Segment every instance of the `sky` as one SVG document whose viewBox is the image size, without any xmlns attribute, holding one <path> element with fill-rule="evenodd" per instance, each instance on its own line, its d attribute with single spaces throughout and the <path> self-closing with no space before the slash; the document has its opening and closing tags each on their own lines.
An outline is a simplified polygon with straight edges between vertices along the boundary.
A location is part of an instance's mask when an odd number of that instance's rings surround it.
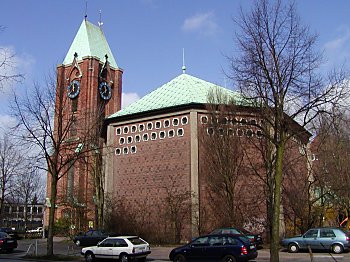
<svg viewBox="0 0 350 262">
<path fill-rule="evenodd" d="M 44 81 L 45 77 L 54 73 L 57 65 L 61 64 L 85 15 L 90 22 L 97 25 L 99 21 L 103 22 L 103 30 L 118 66 L 123 69 L 123 106 L 136 100 L 171 80 L 182 73 L 183 49 L 185 50 L 186 73 L 216 84 L 232 88 L 225 75 L 229 68 L 229 63 L 226 57 L 235 52 L 234 36 L 235 26 L 232 19 L 238 17 L 240 7 L 248 11 L 255 1 L 249 0 L 102 0 L 62 0 L 58 1 L 38 0 L 33 1 L 17 0 L 0 0 L 0 25 L 6 28 L 0 34 L 0 49 L 5 50 L 15 55 L 16 68 L 11 69 L 25 75 L 25 80 L 20 84 L 9 85 L 0 91 L 0 128 L 14 121 L 10 118 L 8 106 L 11 100 L 11 89 L 21 90 L 30 89 L 34 82 Z M 303 24 L 310 27 L 311 32 L 318 34 L 316 50 L 324 53 L 325 61 L 323 68 L 325 72 L 344 64 L 347 70 L 347 61 L 350 57 L 350 23 L 349 19 L 350 1 L 338 0 L 294 0 Z"/>
</svg>

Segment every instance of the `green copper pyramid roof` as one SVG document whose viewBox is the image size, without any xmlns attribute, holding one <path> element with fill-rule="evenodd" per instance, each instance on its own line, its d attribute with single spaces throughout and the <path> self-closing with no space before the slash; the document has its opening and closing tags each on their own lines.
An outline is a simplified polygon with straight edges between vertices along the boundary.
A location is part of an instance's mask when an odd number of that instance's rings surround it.
<svg viewBox="0 0 350 262">
<path fill-rule="evenodd" d="M 182 74 L 158 88 L 132 104 L 108 117 L 109 118 L 134 114 L 149 111 L 183 105 L 192 104 L 208 104 L 208 96 L 210 92 L 216 92 L 217 90 L 221 92 L 221 94 L 226 95 L 234 99 L 238 103 L 240 104 L 242 100 L 239 94 L 230 90 L 187 74 Z"/>
<path fill-rule="evenodd" d="M 74 58 L 74 54 L 77 53 L 78 55 L 78 61 L 81 60 L 84 56 L 98 57 L 101 61 L 105 61 L 105 55 L 107 55 L 110 66 L 114 68 L 118 68 L 117 64 L 113 56 L 109 46 L 103 32 L 100 27 L 96 26 L 84 19 L 74 39 L 64 60 L 62 65 L 67 65 L 72 63 Z"/>
</svg>

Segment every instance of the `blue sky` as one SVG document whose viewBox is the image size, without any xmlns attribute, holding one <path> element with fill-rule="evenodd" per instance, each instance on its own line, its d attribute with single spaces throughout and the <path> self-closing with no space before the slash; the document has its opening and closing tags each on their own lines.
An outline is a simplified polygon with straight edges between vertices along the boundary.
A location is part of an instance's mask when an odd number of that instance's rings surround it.
<svg viewBox="0 0 350 262">
<path fill-rule="evenodd" d="M 181 74 L 182 60 L 182 49 L 185 48 L 185 57 L 187 73 L 219 85 L 230 87 L 230 83 L 225 81 L 223 70 L 228 70 L 229 64 L 225 57 L 235 51 L 233 37 L 235 28 L 231 17 L 237 18 L 239 8 L 249 9 L 253 1 L 249 0 L 141 0 L 89 0 L 87 6 L 87 19 L 95 25 L 100 20 L 99 10 L 102 14 L 103 30 L 118 65 L 124 70 L 123 79 L 124 102 L 128 103 L 146 94 Z M 5 26 L 5 31 L 0 32 L 0 47 L 16 54 L 17 70 L 26 75 L 25 82 L 12 88 L 20 89 L 31 88 L 33 81 L 42 81 L 46 75 L 53 73 L 57 64 L 62 62 L 85 15 L 86 0 L 62 1 L 37 0 L 33 1 L 15 0 L 0 0 L 0 25 Z M 350 24 L 349 19 L 350 1 L 336 0 L 296 0 L 297 8 L 303 23 L 310 26 L 311 31 L 319 35 L 316 49 L 323 52 L 327 62 L 322 66 L 326 71 L 347 61 L 350 56 Z M 0 126 L 9 121 L 7 106 L 10 97 L 9 86 L 0 95 Z"/>
</svg>

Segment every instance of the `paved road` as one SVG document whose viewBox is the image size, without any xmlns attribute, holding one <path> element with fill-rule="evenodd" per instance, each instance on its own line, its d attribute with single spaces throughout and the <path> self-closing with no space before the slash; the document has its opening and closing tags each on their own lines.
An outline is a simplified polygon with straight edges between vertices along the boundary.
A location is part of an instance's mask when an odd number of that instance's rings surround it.
<svg viewBox="0 0 350 262">
<path fill-rule="evenodd" d="M 31 240 L 25 239 L 23 240 L 19 240 L 17 249 L 12 254 L 0 254 L 0 262 L 20 261 L 34 261 L 22 259 L 25 254 L 33 254 L 44 255 L 46 252 L 46 239 Z M 81 248 L 77 247 L 73 242 L 62 238 L 54 238 L 54 253 L 58 255 L 72 256 L 72 261 L 85 261 L 80 255 Z M 335 261 L 350 262 L 350 253 L 346 253 L 337 255 L 324 253 L 313 253 L 313 262 L 328 262 Z M 168 261 L 169 262 L 168 255 L 172 247 L 163 247 L 151 246 L 152 253 L 148 256 L 147 261 L 160 262 Z M 283 250 L 280 253 L 280 262 L 308 262 L 312 261 L 308 253 L 303 253 L 291 254 Z M 258 262 L 269 261 L 269 249 L 260 249 L 258 257 L 255 261 Z"/>
</svg>

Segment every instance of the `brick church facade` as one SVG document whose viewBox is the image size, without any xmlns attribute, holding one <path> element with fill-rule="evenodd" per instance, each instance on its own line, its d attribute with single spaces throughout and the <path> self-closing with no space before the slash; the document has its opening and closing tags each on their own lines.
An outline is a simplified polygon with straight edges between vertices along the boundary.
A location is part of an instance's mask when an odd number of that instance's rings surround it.
<svg viewBox="0 0 350 262">
<path fill-rule="evenodd" d="M 59 81 L 57 86 L 67 90 L 69 99 L 68 111 L 76 116 L 76 124 L 85 125 L 91 120 L 86 110 L 97 109 L 102 110 L 101 124 L 103 128 L 99 131 L 98 147 L 102 148 L 99 153 L 101 157 L 100 168 L 103 173 L 106 227 L 112 228 L 116 232 L 152 235 L 152 240 L 160 242 L 169 234 L 174 241 L 187 240 L 201 233 L 205 233 L 216 226 L 232 226 L 232 220 L 225 220 L 225 216 L 233 216 L 241 227 L 247 222 L 244 218 L 249 217 L 261 225 L 266 224 L 266 202 L 263 197 L 266 187 L 262 178 L 257 177 L 252 169 L 244 168 L 235 171 L 237 176 L 232 183 L 235 205 L 214 200 L 218 195 L 217 188 L 211 187 L 214 172 L 222 172 L 210 166 L 208 156 L 217 152 L 226 152 L 225 146 L 239 142 L 240 151 L 232 152 L 232 156 L 238 161 L 248 154 L 252 156 L 255 166 L 261 166 L 260 173 L 264 171 L 263 165 L 254 146 L 262 141 L 263 134 L 258 127 L 261 122 L 259 112 L 244 104 L 238 94 L 227 89 L 187 74 L 185 69 L 176 77 L 127 107 L 121 110 L 122 70 L 117 65 L 101 29 L 84 20 L 72 44 L 62 65 L 57 67 Z M 75 227 L 82 228 L 96 225 L 94 195 L 95 194 L 88 164 L 94 161 L 90 156 L 84 163 L 76 162 L 59 183 L 60 201 L 57 208 L 57 218 L 66 216 L 70 218 Z M 213 120 L 213 112 L 210 108 L 208 97 L 216 91 L 234 99 L 238 105 L 233 114 Z M 81 215 L 65 202 L 68 194 L 78 195 L 76 199 L 81 205 Z M 289 151 L 298 156 L 298 147 L 307 143 L 309 134 L 303 133 Z M 209 139 L 216 136 L 223 141 L 223 137 L 229 137 L 228 142 L 220 149 L 212 148 Z M 305 173 L 305 159 L 301 157 L 298 163 L 300 173 Z M 77 140 L 76 145 L 78 149 L 83 144 Z M 234 215 L 225 212 L 235 209 Z M 249 158 L 245 157 L 243 161 L 248 162 Z"/>
</svg>

